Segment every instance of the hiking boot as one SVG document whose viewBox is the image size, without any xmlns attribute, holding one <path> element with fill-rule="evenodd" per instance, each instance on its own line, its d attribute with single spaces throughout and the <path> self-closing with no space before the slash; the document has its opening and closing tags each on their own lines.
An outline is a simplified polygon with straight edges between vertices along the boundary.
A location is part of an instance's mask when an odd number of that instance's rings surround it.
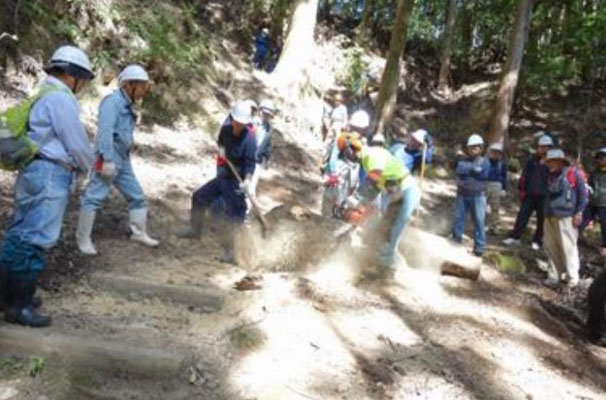
<svg viewBox="0 0 606 400">
<path fill-rule="evenodd" d="M 503 240 L 502 243 L 503 244 L 507 246 L 519 245 L 521 240 L 513 238 L 510 237 Z"/>
</svg>

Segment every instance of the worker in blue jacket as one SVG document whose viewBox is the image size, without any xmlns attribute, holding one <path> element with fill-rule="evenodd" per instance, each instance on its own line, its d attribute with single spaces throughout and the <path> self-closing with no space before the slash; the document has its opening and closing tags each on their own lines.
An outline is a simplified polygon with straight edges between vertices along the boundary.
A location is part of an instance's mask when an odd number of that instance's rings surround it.
<svg viewBox="0 0 606 400">
<path fill-rule="evenodd" d="M 55 246 L 60 236 L 64 215 L 77 173 L 87 173 L 91 168 L 94 156 L 90 142 L 80 119 L 80 111 L 76 96 L 94 76 L 88 56 L 81 49 L 71 46 L 63 46 L 55 51 L 46 70 L 48 75 L 41 87 L 47 93 L 35 102 L 29 114 L 28 136 L 39 148 L 37 156 L 18 175 L 15 186 L 15 208 L 12 222 L 5 233 L 3 246 L 0 252 L 0 270 L 6 271 L 6 292 L 0 293 L 5 303 L 4 317 L 7 322 L 34 327 L 50 326 L 51 316 L 40 315 L 36 310 L 42 301 L 34 297 L 37 281 L 46 264 L 46 251 Z"/>
<path fill-rule="evenodd" d="M 193 239 L 200 238 L 203 232 L 207 211 L 217 198 L 223 198 L 225 205 L 226 223 L 231 227 L 243 223 L 247 212 L 247 204 L 245 196 L 250 194 L 250 188 L 256 165 L 257 144 L 254 135 L 249 130 L 248 125 L 251 121 L 251 107 L 244 102 L 239 102 L 231 109 L 231 124 L 223 126 L 219 134 L 218 143 L 220 156 L 228 167 L 219 169 L 217 176 L 193 193 L 190 226 L 185 230 L 177 233 L 178 237 Z M 229 238 L 224 244 L 224 254 L 222 258 L 224 262 L 234 263 L 233 238 L 228 234 Z M 229 162 L 233 166 L 238 177 L 230 167 Z M 241 183 L 238 178 L 242 179 Z"/>
<path fill-rule="evenodd" d="M 476 134 L 472 134 L 468 139 L 467 144 L 467 155 L 457 160 L 455 167 L 457 178 L 457 195 L 455 201 L 454 222 L 452 232 L 452 237 L 457 243 L 461 243 L 464 231 L 467 212 L 471 212 L 475 226 L 474 241 L 474 247 L 473 251 L 476 256 L 482 256 L 486 244 L 485 229 L 486 199 L 486 183 L 488 178 L 490 166 L 488 160 L 482 156 L 484 141 L 482 137 Z"/>
<path fill-rule="evenodd" d="M 147 221 L 148 209 L 143 190 L 136 177 L 131 162 L 131 151 L 134 144 L 134 133 L 137 115 L 132 105 L 143 98 L 149 91 L 149 76 L 142 66 L 133 64 L 126 67 L 118 77 L 120 87 L 110 95 L 106 96 L 100 104 L 99 111 L 96 153 L 97 157 L 96 167 L 91 176 L 82 199 L 76 238 L 79 250 L 85 255 L 96 255 L 97 251 L 91 239 L 91 235 L 97 211 L 101 208 L 112 187 L 116 187 L 128 202 L 129 214 L 129 226 L 132 234 L 131 239 L 149 247 L 157 247 L 160 243 L 147 234 Z"/>
<path fill-rule="evenodd" d="M 414 132 L 404 140 L 395 140 L 391 145 L 389 149 L 391 153 L 403 162 L 403 163 L 409 171 L 413 172 L 420 169 L 423 161 L 423 151 L 425 151 L 425 163 L 428 164 L 432 162 L 433 150 L 433 141 L 430 134 L 426 131 L 421 129 Z"/>
</svg>

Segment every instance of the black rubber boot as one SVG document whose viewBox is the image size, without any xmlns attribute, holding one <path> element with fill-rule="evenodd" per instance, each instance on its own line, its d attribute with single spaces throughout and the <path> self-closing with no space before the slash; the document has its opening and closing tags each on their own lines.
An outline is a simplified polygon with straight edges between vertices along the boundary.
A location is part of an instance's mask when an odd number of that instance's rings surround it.
<svg viewBox="0 0 606 400">
<path fill-rule="evenodd" d="M 200 239 L 202 235 L 202 230 L 204 223 L 204 211 L 192 209 L 191 214 L 191 219 L 190 226 L 184 229 L 177 232 L 176 235 L 177 237 L 185 239 Z"/>
<path fill-rule="evenodd" d="M 35 296 L 36 286 L 37 285 L 32 285 L 31 288 L 30 298 L 31 300 L 31 307 L 35 309 L 37 309 L 41 307 L 43 303 L 43 299 L 39 296 Z"/>
<path fill-rule="evenodd" d="M 9 290 L 9 302 L 5 311 L 5 320 L 10 323 L 18 324 L 31 327 L 46 327 L 51 324 L 51 320 L 50 316 L 39 315 L 32 306 L 32 296 L 35 290 L 35 281 L 10 280 L 8 283 L 10 285 Z"/>
</svg>

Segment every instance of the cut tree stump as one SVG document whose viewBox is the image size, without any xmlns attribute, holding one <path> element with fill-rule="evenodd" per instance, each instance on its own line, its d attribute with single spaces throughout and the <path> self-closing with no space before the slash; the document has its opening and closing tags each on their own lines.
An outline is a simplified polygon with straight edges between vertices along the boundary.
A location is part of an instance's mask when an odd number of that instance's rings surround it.
<svg viewBox="0 0 606 400">
<path fill-rule="evenodd" d="M 205 312 L 214 312 L 218 311 L 222 308 L 225 294 L 223 290 L 213 285 L 207 283 L 202 286 L 194 286 L 163 284 L 159 284 L 143 281 L 138 278 L 97 273 L 90 277 L 90 282 L 91 286 L 97 289 L 112 291 L 126 297 L 135 295 L 152 298 L 156 297 L 162 300 L 175 302 L 198 308 Z"/>
<path fill-rule="evenodd" d="M 29 356 L 36 355 L 50 357 L 57 356 L 75 366 L 89 367 L 112 371 L 121 371 L 142 376 L 166 376 L 170 374 L 178 374 L 185 358 L 174 351 L 166 352 L 140 346 L 130 346 L 122 343 L 106 341 L 96 337 L 87 337 L 57 332 L 51 329 L 32 329 L 21 327 L 4 325 L 0 327 L 0 348 L 4 355 L 18 355 Z"/>
<path fill-rule="evenodd" d="M 409 226 L 404 233 L 399 249 L 406 260 L 409 267 L 419 269 L 431 270 L 444 275 L 453 276 L 476 281 L 480 275 L 482 259 L 471 254 L 463 247 L 455 244 L 443 237 Z"/>
</svg>

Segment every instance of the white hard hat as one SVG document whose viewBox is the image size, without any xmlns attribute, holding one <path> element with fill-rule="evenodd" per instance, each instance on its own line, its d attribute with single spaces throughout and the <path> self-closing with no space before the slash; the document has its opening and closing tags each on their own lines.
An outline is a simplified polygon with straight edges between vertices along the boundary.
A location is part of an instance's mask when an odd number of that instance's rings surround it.
<svg viewBox="0 0 606 400">
<path fill-rule="evenodd" d="M 503 147 L 502 143 L 498 142 L 493 144 L 488 148 L 489 150 L 490 151 L 494 151 L 503 152 Z"/>
<path fill-rule="evenodd" d="M 271 100 L 267 99 L 261 101 L 259 108 L 263 111 L 270 113 L 274 113 L 275 112 L 275 108 L 274 104 Z"/>
<path fill-rule="evenodd" d="M 133 64 L 129 65 L 119 74 L 118 79 L 119 84 L 121 85 L 125 82 L 130 81 L 142 81 L 149 82 L 149 76 L 145 69 L 139 65 Z"/>
<path fill-rule="evenodd" d="M 359 110 L 355 112 L 354 112 L 351 117 L 349 121 L 349 125 L 353 127 L 361 129 L 367 129 L 370 123 L 370 119 L 369 116 L 367 112 L 363 110 Z"/>
<path fill-rule="evenodd" d="M 564 153 L 561 149 L 552 149 L 547 152 L 546 160 L 555 160 L 559 159 L 562 160 L 566 160 L 566 157 Z"/>
<path fill-rule="evenodd" d="M 242 101 L 235 104 L 232 108 L 230 114 L 233 120 L 244 125 L 249 124 L 252 118 L 251 105 L 246 101 Z"/>
<path fill-rule="evenodd" d="M 245 104 L 252 109 L 258 109 L 258 106 L 255 100 L 249 99 L 246 99 L 241 102 Z"/>
<path fill-rule="evenodd" d="M 553 146 L 554 144 L 552 137 L 548 135 L 543 135 L 539 138 L 538 145 L 541 146 Z"/>
<path fill-rule="evenodd" d="M 472 134 L 468 139 L 467 143 L 467 147 L 478 146 L 482 146 L 484 145 L 484 141 L 482 137 L 480 135 L 476 134 Z"/>
<path fill-rule="evenodd" d="M 94 78 L 94 75 L 91 63 L 86 53 L 77 47 L 67 45 L 69 46 L 63 46 L 57 49 L 53 54 L 49 63 L 49 68 L 56 67 L 66 67 L 69 65 L 74 66 L 85 71 L 88 79 Z"/>
<path fill-rule="evenodd" d="M 414 140 L 421 144 L 423 144 L 425 141 L 426 137 L 428 133 L 426 130 L 420 129 L 412 133 L 412 138 L 413 136 Z"/>
</svg>

